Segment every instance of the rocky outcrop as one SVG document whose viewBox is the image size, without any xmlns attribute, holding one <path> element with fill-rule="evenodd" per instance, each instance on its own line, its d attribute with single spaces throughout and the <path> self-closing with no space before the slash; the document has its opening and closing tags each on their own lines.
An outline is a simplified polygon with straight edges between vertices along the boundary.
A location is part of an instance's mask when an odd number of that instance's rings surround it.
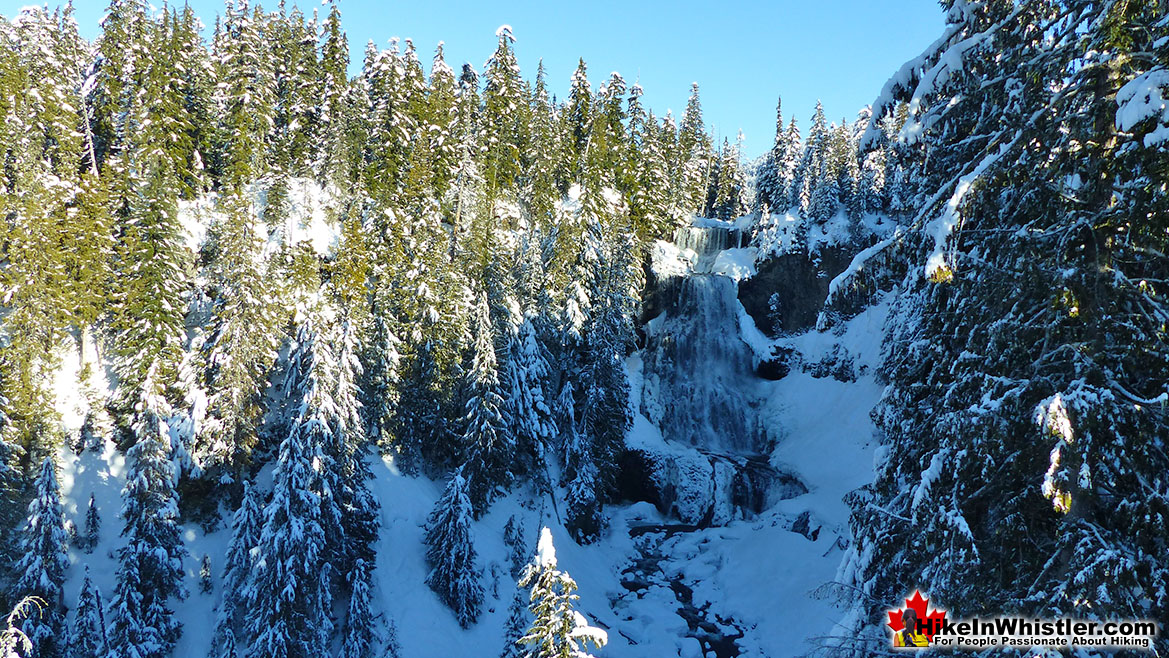
<svg viewBox="0 0 1169 658">
<path fill-rule="evenodd" d="M 650 502 L 661 512 L 686 523 L 702 527 L 724 525 L 735 519 L 749 518 L 769 508 L 779 501 L 807 493 L 807 487 L 793 474 L 777 470 L 763 457 L 749 457 L 710 453 L 669 444 L 661 447 L 640 446 L 627 450 L 622 457 L 620 479 L 622 496 L 627 500 Z"/>
<path fill-rule="evenodd" d="M 739 284 L 738 299 L 761 331 L 771 337 L 776 337 L 783 333 L 794 333 L 813 328 L 826 299 L 831 280 L 847 268 L 856 249 L 838 246 L 822 248 L 814 260 L 803 253 L 788 253 L 757 263 L 757 274 Z"/>
</svg>

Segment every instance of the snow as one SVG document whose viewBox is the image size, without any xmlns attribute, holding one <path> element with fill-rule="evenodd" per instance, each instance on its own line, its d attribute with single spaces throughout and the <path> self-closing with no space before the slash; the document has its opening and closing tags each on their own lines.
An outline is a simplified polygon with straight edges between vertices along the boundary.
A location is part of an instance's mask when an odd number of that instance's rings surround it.
<svg viewBox="0 0 1169 658">
<path fill-rule="evenodd" d="M 878 96 L 871 105 L 872 109 L 870 122 L 860 142 L 860 147 L 862 150 L 872 147 L 882 135 L 880 124 L 881 119 L 896 101 L 897 96 L 901 91 L 906 90 L 919 78 L 927 61 L 938 53 L 944 45 L 952 39 L 959 29 L 958 25 L 948 25 L 945 32 L 919 55 L 906 62 L 883 86 Z"/>
<path fill-rule="evenodd" d="M 674 243 L 658 240 L 653 243 L 650 249 L 651 269 L 658 277 L 665 278 L 680 276 L 685 276 L 690 270 L 692 266 L 691 260 Z"/>
<path fill-rule="evenodd" d="M 392 459 L 370 454 L 371 492 L 382 502 L 373 589 L 373 609 L 395 625 L 404 657 L 495 655 L 502 647 L 502 633 L 516 586 L 508 571 L 510 551 L 502 531 L 513 515 L 528 532 L 526 553 L 571 575 L 578 585 L 581 633 L 608 640 L 603 658 L 702 656 L 701 647 L 678 612 L 679 601 L 668 580 L 675 579 L 692 589 L 695 607 L 707 606 L 707 618 L 733 620 L 745 634 L 739 642 L 743 655 L 782 658 L 812 652 L 840 614 L 817 590 L 835 579 L 848 538 L 848 508 L 842 497 L 871 480 L 877 453 L 869 411 L 882 393 L 872 374 L 879 357 L 882 327 L 890 306 L 887 298 L 828 332 L 812 332 L 773 340 L 763 336 L 740 303 L 728 308 L 737 315 L 730 324 L 758 358 L 769 356 L 777 346 L 790 349 L 806 364 L 842 350 L 853 357 L 860 372 L 856 383 L 814 377 L 796 367 L 781 381 L 760 383 L 759 413 L 777 440 L 765 456 L 775 468 L 797 474 L 809 493 L 783 500 L 754 518 L 740 519 L 720 512 L 719 526 L 672 534 L 643 535 L 661 554 L 660 577 L 635 594 L 621 583 L 640 552 L 631 531 L 675 522 L 644 501 L 606 507 L 607 527 L 597 544 L 582 547 L 573 541 L 563 525 L 563 490 L 544 496 L 525 483 L 497 502 L 473 526 L 486 600 L 479 621 L 466 631 L 427 585 L 423 524 L 441 492 L 441 482 L 402 473 Z M 102 519 L 100 542 L 91 555 L 71 550 L 66 602 L 75 602 L 85 562 L 107 602 L 113 589 L 122 522 L 117 518 L 126 462 L 110 441 L 100 454 L 60 452 L 61 484 L 67 517 L 80 526 L 92 491 Z M 222 594 L 219 580 L 231 532 L 225 522 L 211 532 L 189 522 L 182 527 L 189 598 L 172 604 L 185 629 L 174 655 L 206 655 Z M 95 364 L 90 385 L 105 393 L 110 387 L 95 342 L 82 336 L 63 354 L 53 390 L 66 427 L 79 427 L 85 411 L 80 382 L 85 363 Z M 335 233 L 328 217 L 329 193 L 309 181 L 292 186 L 293 226 L 285 236 L 303 236 L 317 248 L 335 248 Z M 737 280 L 754 273 L 756 248 L 731 248 L 714 254 L 709 275 Z M 656 242 L 650 250 L 654 271 L 661 276 L 693 276 L 694 259 L 671 243 Z M 697 447 L 669 443 L 646 417 L 638 413 L 626 443 L 673 451 L 681 457 L 702 456 Z M 184 207 L 185 224 L 197 249 L 216 202 L 209 197 Z M 212 594 L 198 593 L 198 572 L 203 556 L 209 554 L 216 584 Z M 628 360 L 632 391 L 641 392 L 641 353 Z M 744 224 L 704 220 L 698 228 L 741 231 Z M 694 484 L 713 487 L 720 475 L 703 456 L 705 480 Z M 815 539 L 792 531 L 796 519 L 806 516 Z M 258 488 L 271 487 L 270 465 L 255 478 Z M 582 630 L 586 619 L 595 620 L 596 630 Z"/>
<path fill-rule="evenodd" d="M 944 255 L 946 242 L 959 221 L 959 210 L 962 202 L 973 185 L 984 172 L 1011 149 L 1021 136 L 1020 132 L 1009 142 L 1001 144 L 998 150 L 984 157 L 971 172 L 960 177 L 955 189 L 939 217 L 929 223 L 925 228 L 926 234 L 932 237 L 934 243 L 925 265 L 925 277 L 932 279 L 948 268 Z"/>
<path fill-rule="evenodd" d="M 263 256 L 271 255 L 283 244 L 293 245 L 303 242 L 309 245 L 317 254 L 325 256 L 334 252 L 340 241 L 340 224 L 331 217 L 339 194 L 333 186 L 323 187 L 312 178 L 291 178 L 288 185 L 288 216 L 277 226 L 271 227 L 262 220 L 255 223 L 266 243 Z M 179 217 L 187 236 L 186 245 L 192 252 L 198 252 L 206 239 L 208 230 L 217 220 L 223 219 L 218 193 L 208 193 L 191 200 L 179 200 Z M 262 219 L 267 208 L 269 182 L 250 184 L 247 189 L 247 197 L 257 218 Z"/>
<path fill-rule="evenodd" d="M 1116 99 L 1117 105 L 1116 124 L 1119 129 L 1128 132 L 1147 120 L 1152 119 L 1156 122 L 1155 126 L 1144 138 L 1144 147 L 1149 148 L 1169 142 L 1169 69 L 1156 68 L 1135 78 L 1127 83 L 1118 91 Z"/>
<path fill-rule="evenodd" d="M 930 490 L 942 473 L 947 455 L 946 451 L 942 450 L 934 454 L 931 459 L 929 466 L 922 472 L 920 482 L 914 489 L 911 508 L 916 514 L 917 510 L 922 509 Z"/>
<path fill-rule="evenodd" d="M 796 245 L 797 230 L 803 221 L 796 210 L 794 207 L 783 213 L 770 213 L 760 224 L 760 230 L 753 243 L 757 250 L 756 258 L 759 263 L 774 256 L 794 252 Z"/>
<path fill-rule="evenodd" d="M 542 567 L 553 568 L 556 566 L 556 555 L 551 530 L 546 526 L 541 529 L 541 533 L 537 549 L 536 560 L 536 564 Z"/>
<path fill-rule="evenodd" d="M 735 248 L 721 251 L 716 257 L 712 266 L 711 273 L 728 277 L 738 282 L 756 275 L 755 263 L 757 251 L 753 248 Z"/>
</svg>

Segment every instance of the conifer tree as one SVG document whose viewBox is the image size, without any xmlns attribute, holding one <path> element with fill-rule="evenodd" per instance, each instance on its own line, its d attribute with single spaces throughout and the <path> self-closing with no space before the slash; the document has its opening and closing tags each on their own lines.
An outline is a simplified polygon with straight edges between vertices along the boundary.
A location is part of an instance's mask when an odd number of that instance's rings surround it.
<svg viewBox="0 0 1169 658">
<path fill-rule="evenodd" d="M 78 596 L 73 624 L 70 630 L 67 655 L 71 658 L 90 658 L 108 655 L 109 650 L 103 604 L 100 592 L 90 579 L 88 566 L 86 566 L 82 583 Z"/>
<path fill-rule="evenodd" d="M 855 542 L 841 572 L 844 581 L 874 597 L 857 603 L 858 620 L 912 582 L 931 582 L 931 596 L 963 602 L 950 608 L 957 616 L 1014 606 L 1029 615 L 1164 618 L 1169 573 L 1157 559 L 1166 527 L 1163 450 L 1140 437 L 1163 436 L 1166 428 L 1159 402 L 1165 378 L 1164 341 L 1155 319 L 1165 306 L 1147 286 L 1149 272 L 1165 272 L 1163 221 L 1165 195 L 1147 175 L 1164 166 L 1165 150 L 1150 135 L 1165 119 L 1125 105 L 1126 90 L 1148 89 L 1146 74 L 1167 64 L 1140 56 L 1166 35 L 1163 5 L 1070 2 L 1055 11 L 1046 3 L 947 3 L 947 34 L 911 66 L 918 73 L 892 81 L 876 106 L 865 137 L 866 148 L 885 148 L 891 210 L 920 217 L 921 230 L 908 238 L 923 247 L 905 261 L 882 368 L 890 384 L 873 416 L 896 456 L 879 466 L 875 482 L 852 499 Z M 857 656 L 888 638 L 883 629 L 858 629 Z M 960 51 L 964 75 L 937 75 Z"/>
<path fill-rule="evenodd" d="M 509 357 L 506 368 L 508 384 L 506 388 L 510 433 L 514 437 L 514 444 L 520 453 L 515 457 L 530 456 L 536 460 L 535 465 L 539 467 L 545 450 L 555 431 L 555 423 L 551 409 L 545 397 L 545 391 L 551 387 L 551 368 L 548 363 L 547 351 L 542 344 L 536 330 L 534 318 L 525 317 L 514 335 L 510 338 Z"/>
<path fill-rule="evenodd" d="M 231 526 L 232 534 L 225 558 L 221 581 L 222 600 L 219 605 L 215 633 L 212 640 L 211 658 L 236 658 L 237 634 L 241 626 L 241 610 L 247 610 L 256 593 L 251 588 L 250 576 L 254 561 L 251 551 L 258 545 L 262 521 L 261 494 L 245 479 L 241 503 L 233 516 Z"/>
<path fill-rule="evenodd" d="M 483 600 L 483 591 L 476 562 L 477 558 L 471 526 L 472 508 L 468 493 L 468 483 L 460 471 L 456 471 L 451 477 L 428 519 L 426 529 L 427 561 L 431 569 L 425 582 L 454 613 L 460 625 L 466 629 L 477 620 Z"/>
<path fill-rule="evenodd" d="M 223 181 L 234 187 L 245 185 L 266 172 L 267 164 L 265 143 L 268 132 L 275 122 L 276 104 L 276 71 L 268 49 L 264 31 L 266 20 L 258 5 L 253 12 L 248 0 L 238 0 L 234 6 L 229 5 L 224 18 L 224 31 L 220 46 L 220 103 L 222 107 L 221 125 L 224 152 Z"/>
<path fill-rule="evenodd" d="M 584 161 L 592 127 L 592 93 L 587 76 L 587 67 L 582 57 L 572 77 L 567 105 L 562 114 L 565 123 L 564 160 L 565 178 L 570 181 L 579 181 L 583 175 Z"/>
<path fill-rule="evenodd" d="M 532 93 L 530 112 L 531 119 L 530 144 L 523 156 L 526 160 L 524 175 L 524 186 L 521 197 L 525 202 L 536 229 L 545 235 L 551 231 L 556 200 L 559 196 L 557 173 L 561 137 L 547 87 L 546 71 L 541 59 Z"/>
<path fill-rule="evenodd" d="M 354 563 L 353 571 L 349 574 L 350 597 L 345 626 L 345 634 L 341 656 L 345 658 L 364 658 L 370 655 L 376 643 L 376 636 L 374 630 L 374 619 L 370 608 L 371 596 L 371 567 L 361 558 Z"/>
<path fill-rule="evenodd" d="M 98 162 L 103 163 L 124 150 L 129 136 L 121 119 L 139 90 L 141 71 L 149 64 L 146 33 L 148 28 L 147 3 L 143 0 L 111 0 L 101 23 L 102 33 L 96 44 L 99 61 L 94 88 L 94 119 L 93 129 Z"/>
<path fill-rule="evenodd" d="M 329 438 L 329 423 L 321 416 L 325 382 L 314 376 L 313 363 L 322 356 L 316 347 L 319 338 L 306 326 L 300 333 L 299 357 L 293 374 L 296 416 L 285 439 L 281 442 L 274 472 L 272 495 L 262 513 L 262 524 L 253 554 L 255 561 L 246 591 L 250 594 L 244 627 L 250 641 L 247 655 L 251 657 L 282 656 L 305 658 L 326 656 L 333 627 L 330 612 L 332 597 L 330 586 L 331 570 L 325 559 L 327 525 L 334 526 L 339 517 L 322 477 L 332 465 L 326 456 L 324 447 Z"/>
<path fill-rule="evenodd" d="M 586 618 L 574 609 L 574 602 L 580 598 L 575 593 L 577 585 L 567 573 L 559 570 L 550 530 L 546 527 L 542 529 L 536 554 L 526 568 L 519 582 L 520 587 L 530 588 L 529 609 L 533 618 L 532 624 L 520 642 L 530 647 L 528 655 L 534 658 L 590 658 L 586 650 L 590 645 L 601 649 L 607 642 L 607 634 L 603 630 L 590 626 Z"/>
<path fill-rule="evenodd" d="M 504 629 L 504 642 L 499 658 L 523 658 L 527 655 L 520 641 L 526 633 L 530 623 L 528 610 L 524 602 L 522 591 L 517 589 L 509 605 L 509 613 Z"/>
<path fill-rule="evenodd" d="M 458 85 L 453 71 L 445 61 L 442 42 L 438 43 L 431 68 L 431 76 L 429 86 L 427 115 L 434 174 L 433 186 L 435 199 L 446 199 L 451 182 L 461 157 L 460 142 L 457 136 L 457 127 L 459 106 Z"/>
<path fill-rule="evenodd" d="M 100 540 L 100 528 L 101 522 L 99 512 L 92 492 L 88 502 L 85 518 L 84 527 L 84 538 L 85 550 L 88 554 L 92 552 Z"/>
<path fill-rule="evenodd" d="M 461 470 L 466 474 L 468 495 L 477 517 L 482 514 L 493 497 L 495 488 L 510 481 L 514 466 L 509 461 L 515 459 L 515 440 L 505 419 L 506 404 L 503 397 L 494 346 L 494 337 L 486 295 L 481 293 L 475 312 L 473 356 L 471 367 L 468 372 L 466 414 L 466 427 L 463 438 L 467 457 L 466 466 Z"/>
<path fill-rule="evenodd" d="M 497 30 L 498 44 L 496 50 L 486 64 L 484 74 L 486 85 L 482 95 L 485 160 L 484 172 L 489 197 L 493 198 L 500 190 L 512 190 L 520 173 L 521 155 L 527 148 L 527 132 L 529 120 L 519 68 L 514 51 L 514 38 L 510 26 L 504 25 Z"/>
<path fill-rule="evenodd" d="M 120 513 L 125 522 L 122 534 L 127 544 L 117 551 L 119 565 L 111 610 L 111 628 L 110 641 L 112 651 L 127 658 L 162 658 L 170 653 L 181 632 L 181 626 L 170 607 L 170 601 L 186 597 L 182 565 L 186 552 L 179 533 L 174 468 L 170 458 L 171 448 L 166 419 L 169 415 L 166 403 L 153 380 L 157 367 L 151 367 L 134 427 L 136 442 L 127 454 L 130 465 L 123 493 L 124 504 Z"/>
<path fill-rule="evenodd" d="M 778 99 L 776 107 L 776 131 L 772 147 L 765 155 L 758 174 L 758 187 L 756 200 L 757 210 L 765 205 L 775 211 L 784 205 L 788 192 L 785 178 L 784 163 L 787 156 L 787 135 L 783 121 L 782 110 L 782 99 Z"/>
<path fill-rule="evenodd" d="M 338 2 L 330 2 L 329 14 L 322 29 L 324 40 L 320 47 L 319 69 L 322 74 L 317 135 L 320 140 L 317 169 L 323 180 L 332 180 L 342 175 L 343 161 L 343 146 L 341 142 L 346 114 L 345 92 L 348 86 L 349 47 L 347 38 L 341 27 L 341 15 Z"/>
<path fill-rule="evenodd" d="M 712 149 L 709 138 L 704 129 L 698 85 L 695 81 L 692 85 L 691 94 L 679 129 L 678 148 L 680 172 L 683 187 L 682 192 L 685 212 L 693 213 L 702 212 L 706 206 L 706 200 L 713 163 L 711 155 Z"/>
<path fill-rule="evenodd" d="M 224 201 L 225 217 L 212 231 L 214 259 L 210 266 L 212 315 L 203 349 L 204 368 L 201 379 L 208 396 L 206 411 L 197 431 L 195 457 L 212 478 L 236 477 L 249 462 L 256 440 L 268 370 L 276 357 L 276 341 L 274 303 L 268 278 L 260 259 L 261 242 L 254 212 L 239 190 L 228 192 Z"/>
<path fill-rule="evenodd" d="M 22 629 L 33 646 L 32 656 L 40 658 L 56 658 L 64 655 L 64 604 L 62 588 L 68 563 L 66 534 L 59 490 L 53 460 L 47 456 L 43 461 L 38 475 L 34 483 L 35 495 L 28 507 L 28 515 L 21 532 L 21 546 L 24 556 L 16 566 L 19 577 L 14 590 L 22 597 L 36 597 L 45 604 L 38 614 L 31 615 L 22 622 Z"/>
<path fill-rule="evenodd" d="M 733 148 L 725 138 L 720 154 L 716 193 L 712 211 L 712 215 L 718 219 L 729 220 L 739 216 L 745 212 L 744 191 L 744 183 L 740 168 L 738 143 Z"/>
<path fill-rule="evenodd" d="M 190 254 L 183 243 L 184 231 L 178 219 L 178 192 L 191 145 L 186 133 L 188 126 L 179 112 L 172 107 L 177 100 L 173 87 L 175 68 L 164 58 L 160 58 L 147 69 L 143 85 L 123 114 L 128 141 L 126 150 L 110 166 L 119 182 L 115 183 L 115 207 L 122 224 L 117 250 L 116 289 L 112 322 L 119 386 L 111 403 L 123 442 L 129 439 L 133 403 L 154 393 L 146 388 L 175 381 L 185 337 L 183 321 Z"/>
</svg>

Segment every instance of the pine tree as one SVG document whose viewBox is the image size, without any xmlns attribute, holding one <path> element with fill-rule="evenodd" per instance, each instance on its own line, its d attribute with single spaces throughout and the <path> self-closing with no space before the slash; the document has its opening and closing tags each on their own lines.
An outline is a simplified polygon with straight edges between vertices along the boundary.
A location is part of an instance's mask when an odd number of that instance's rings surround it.
<svg viewBox="0 0 1169 658">
<path fill-rule="evenodd" d="M 112 404 L 123 443 L 130 439 L 134 404 L 148 394 L 147 385 L 172 383 L 180 363 L 185 332 L 183 325 L 189 256 L 183 240 L 184 230 L 178 219 L 178 192 L 183 175 L 180 163 L 187 162 L 190 141 L 185 137 L 188 126 L 172 105 L 178 100 L 172 88 L 174 65 L 163 58 L 148 69 L 143 85 L 123 114 L 127 140 L 126 151 L 109 165 L 115 176 L 114 193 L 116 212 L 122 224 L 116 255 L 114 313 L 109 327 L 113 332 L 119 382 Z"/>
<path fill-rule="evenodd" d="M 757 210 L 765 205 L 775 211 L 780 211 L 785 204 L 789 193 L 787 188 L 788 184 L 785 162 L 788 154 L 787 134 L 785 130 L 782 113 L 782 99 L 778 99 L 776 107 L 776 132 L 772 148 L 765 155 L 758 174 Z"/>
<path fill-rule="evenodd" d="M 429 517 L 426 528 L 427 561 L 431 569 L 425 582 L 454 613 L 460 625 L 466 629 L 477 620 L 483 600 L 483 591 L 478 570 L 471 525 L 472 509 L 468 493 L 468 484 L 461 472 L 455 471 Z"/>
<path fill-rule="evenodd" d="M 591 658 L 585 651 L 590 645 L 601 649 L 607 642 L 607 634 L 602 630 L 589 626 L 587 619 L 573 608 L 574 602 L 580 598 L 575 593 L 577 586 L 574 580 L 566 573 L 557 569 L 557 560 L 550 530 L 546 526 L 541 532 L 537 553 L 526 568 L 519 582 L 520 587 L 531 588 L 529 609 L 534 620 L 520 642 L 530 647 L 528 654 L 534 658 Z"/>
<path fill-rule="evenodd" d="M 466 466 L 462 469 L 466 474 L 468 495 L 477 517 L 485 512 L 497 486 L 509 483 L 513 469 L 508 460 L 515 458 L 515 440 L 504 417 L 506 403 L 503 399 L 494 346 L 494 337 L 486 295 L 481 293 L 475 312 L 475 328 L 472 365 L 467 374 L 466 428 L 463 437 L 467 458 Z"/>
<path fill-rule="evenodd" d="M 93 493 L 91 493 L 86 512 L 84 526 L 84 537 L 85 551 L 90 554 L 97 545 L 100 540 L 100 528 L 101 522 L 99 513 Z"/>
<path fill-rule="evenodd" d="M 171 448 L 166 420 L 169 414 L 166 403 L 153 383 L 153 374 L 157 369 L 152 367 L 148 376 L 134 427 L 137 441 L 127 454 L 130 467 L 122 494 L 124 499 L 121 515 L 125 522 L 122 534 L 127 544 L 117 551 L 119 566 L 111 609 L 111 650 L 127 658 L 162 658 L 170 653 L 181 632 L 181 626 L 169 606 L 170 600 L 185 598 L 182 563 L 186 553 L 179 533 L 174 467 L 170 459 Z"/>
<path fill-rule="evenodd" d="M 364 560 L 359 559 L 355 562 L 353 570 L 349 575 L 350 597 L 345 627 L 345 634 L 341 656 L 345 658 L 362 658 L 369 656 L 376 643 L 374 628 L 374 619 L 370 608 L 371 598 L 371 578 L 372 566 L 368 566 Z"/>
<path fill-rule="evenodd" d="M 911 67 L 918 73 L 894 80 L 873 111 L 865 148 L 886 148 L 890 205 L 919 218 L 904 260 L 882 368 L 889 386 L 873 415 L 895 458 L 880 464 L 875 481 L 852 499 L 854 544 L 841 572 L 843 581 L 868 594 L 857 606 L 858 620 L 915 582 L 931 582 L 931 595 L 955 603 L 952 615 L 971 615 L 1012 606 L 1028 615 L 1163 618 L 1169 608 L 1169 571 L 1155 557 L 1164 545 L 1166 455 L 1157 442 L 1135 437 L 1164 437 L 1165 345 L 1157 319 L 1165 307 L 1147 283 L 1165 273 L 1163 217 L 1167 197 L 1149 173 L 1164 170 L 1165 152 L 1147 137 L 1163 119 L 1146 114 L 1139 125 L 1123 122 L 1125 89 L 1141 88 L 1150 69 L 1167 63 L 1139 57 L 1167 34 L 1163 7 L 1148 3 L 1100 4 L 994 3 L 948 3 L 947 35 Z M 888 639 L 884 629 L 856 628 L 868 642 L 855 655 Z M 962 53 L 963 75 L 941 75 L 956 54 Z"/>
<path fill-rule="evenodd" d="M 209 267 L 211 283 L 212 315 L 203 349 L 204 368 L 201 379 L 208 396 L 205 414 L 198 427 L 194 455 L 211 478 L 236 477 L 249 462 L 256 441 L 268 371 L 276 355 L 275 313 L 271 287 L 259 257 L 262 245 L 255 213 L 240 191 L 227 192 L 224 202 L 225 219 L 212 229 L 214 260 Z"/>
<path fill-rule="evenodd" d="M 716 193 L 711 215 L 719 219 L 730 220 L 743 214 L 746 208 L 744 200 L 744 182 L 741 172 L 739 158 L 739 145 L 731 146 L 729 140 L 725 139 L 720 154 Z"/>
<path fill-rule="evenodd" d="M 224 32 L 219 46 L 220 58 L 219 66 L 222 115 L 220 119 L 224 145 L 223 181 L 232 187 L 242 187 L 267 170 L 265 141 L 267 133 L 275 123 L 276 103 L 276 73 L 264 31 L 266 20 L 258 5 L 253 12 L 248 0 L 238 0 L 233 7 L 229 6 L 224 18 Z"/>
<path fill-rule="evenodd" d="M 497 31 L 498 43 L 497 48 L 485 66 L 486 85 L 482 95 L 485 160 L 484 172 L 489 197 L 493 198 L 500 190 L 512 190 L 520 173 L 521 155 L 527 148 L 527 134 L 529 119 L 520 73 L 513 46 L 515 39 L 509 26 L 505 25 Z"/>
<path fill-rule="evenodd" d="M 678 151 L 684 208 L 685 212 L 694 213 L 701 212 L 705 209 L 711 171 L 713 164 L 711 155 L 712 149 L 709 137 L 704 129 L 698 83 L 692 83 L 691 94 L 679 130 Z"/>
<path fill-rule="evenodd" d="M 523 658 L 527 655 L 520 642 L 524 636 L 530 623 L 529 614 L 521 591 L 517 590 L 509 606 L 509 614 L 504 629 L 504 643 L 499 658 Z"/>
<path fill-rule="evenodd" d="M 219 606 L 215 632 L 212 642 L 211 658 L 234 658 L 236 654 L 236 638 L 242 617 L 241 610 L 247 610 L 255 595 L 249 579 L 254 562 L 251 552 L 258 544 L 262 521 L 261 496 L 251 483 L 245 480 L 241 502 L 232 519 L 232 534 L 225 558 L 221 581 L 222 599 Z"/>
<path fill-rule="evenodd" d="M 504 543 L 509 549 L 509 567 L 513 578 L 518 578 L 526 561 L 529 552 L 523 536 L 524 532 L 523 523 L 512 514 L 505 526 L 504 531 Z"/>
<path fill-rule="evenodd" d="M 432 62 L 427 111 L 429 127 L 428 132 L 431 136 L 430 150 L 434 161 L 433 167 L 434 179 L 433 185 L 435 199 L 445 199 L 461 156 L 460 142 L 456 134 L 459 109 L 458 86 L 453 70 L 446 63 L 443 50 L 443 42 L 439 42 Z"/>
<path fill-rule="evenodd" d="M 587 67 L 582 57 L 572 77 L 567 106 L 561 114 L 565 123 L 564 152 L 564 177 L 570 181 L 579 181 L 582 176 L 586 154 L 592 128 L 592 92 L 587 76 Z"/>
<path fill-rule="evenodd" d="M 211 559 L 209 554 L 204 554 L 203 558 L 200 565 L 199 578 L 199 588 L 201 593 L 205 594 L 209 594 L 213 591 L 214 585 L 212 578 L 212 568 Z"/>
<path fill-rule="evenodd" d="M 323 383 L 311 376 L 316 338 L 310 331 L 302 331 L 300 373 L 311 373 L 298 388 L 298 414 L 286 438 L 281 442 L 274 472 L 271 499 L 263 509 L 261 530 L 253 553 L 255 561 L 246 590 L 250 596 L 244 625 L 251 644 L 247 655 L 253 658 L 272 656 L 306 658 L 327 656 L 333 625 L 330 615 L 332 598 L 330 588 L 331 569 L 325 561 L 326 535 L 325 525 L 333 523 L 338 515 L 329 507 L 321 472 L 331 467 L 323 452 L 330 431 L 327 421 L 321 418 L 319 400 Z"/>
<path fill-rule="evenodd" d="M 544 235 L 553 230 L 555 203 L 559 196 L 557 176 L 561 136 L 558 129 L 557 121 L 547 88 L 546 71 L 541 59 L 532 94 L 530 111 L 531 119 L 530 144 L 523 156 L 526 160 L 524 175 L 524 185 L 520 198 L 525 202 L 536 229 Z"/>
<path fill-rule="evenodd" d="M 328 16 L 322 29 L 324 40 L 320 47 L 319 66 L 322 79 L 321 83 L 318 125 L 316 133 L 321 142 L 318 153 L 319 164 L 315 165 L 323 180 L 333 180 L 343 175 L 344 161 L 343 153 L 344 147 L 341 138 L 344 133 L 347 106 L 345 93 L 349 85 L 348 78 L 349 50 L 347 38 L 341 27 L 341 16 L 338 2 L 331 2 Z"/>
<path fill-rule="evenodd" d="M 337 342 L 337 367 L 335 376 L 334 415 L 330 420 L 333 438 L 326 448 L 336 466 L 329 487 L 336 497 L 340 515 L 340 528 L 343 538 L 336 556 L 331 563 L 336 569 L 355 569 L 358 560 L 371 565 L 375 558 L 373 546 L 378 537 L 380 504 L 369 489 L 368 482 L 373 477 L 366 461 L 367 438 L 365 433 L 358 387 L 362 374 L 359 356 L 358 327 L 351 321 L 342 321 Z"/>
<path fill-rule="evenodd" d="M 35 496 L 29 505 L 27 519 L 21 531 L 21 546 L 24 556 L 15 567 L 20 575 L 14 590 L 22 597 L 35 597 L 44 602 L 44 607 L 36 614 L 24 620 L 21 627 L 33 646 L 32 655 L 41 658 L 54 658 L 64 655 L 64 604 L 62 588 L 68 563 L 66 533 L 54 461 L 46 456 L 34 484 Z"/>
<path fill-rule="evenodd" d="M 507 392 L 509 427 L 519 453 L 516 458 L 527 456 L 534 459 L 533 466 L 541 469 L 545 451 L 555 432 L 555 423 L 551 409 L 545 397 L 545 391 L 551 387 L 551 368 L 548 362 L 547 350 L 543 346 L 537 333 L 534 318 L 526 316 L 510 340 L 506 370 L 508 383 Z"/>
<path fill-rule="evenodd" d="M 86 566 L 82 583 L 78 596 L 73 624 L 69 634 L 68 655 L 72 658 L 90 658 L 108 655 L 109 648 L 102 599 L 99 591 L 90 578 L 88 565 Z"/>
<path fill-rule="evenodd" d="M 129 136 L 121 119 L 137 93 L 142 71 L 149 63 L 145 34 L 148 26 L 147 3 L 142 0 L 111 0 L 101 25 L 102 33 L 96 44 L 100 65 L 96 67 L 96 78 L 94 88 L 94 120 L 93 129 L 98 162 L 105 163 L 113 156 L 120 154 L 126 147 L 125 141 Z"/>
</svg>

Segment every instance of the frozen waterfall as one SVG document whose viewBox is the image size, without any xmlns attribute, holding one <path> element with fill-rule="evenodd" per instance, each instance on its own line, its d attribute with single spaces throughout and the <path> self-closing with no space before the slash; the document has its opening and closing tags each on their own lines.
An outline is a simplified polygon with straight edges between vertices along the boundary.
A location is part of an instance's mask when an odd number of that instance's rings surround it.
<svg viewBox="0 0 1169 658">
<path fill-rule="evenodd" d="M 643 411 L 662 431 L 666 439 L 718 453 L 758 454 L 764 449 L 759 423 L 751 403 L 754 399 L 753 355 L 740 336 L 736 281 L 726 277 L 708 273 L 710 264 L 722 250 L 739 247 L 744 239 L 740 231 L 729 227 L 688 226 L 677 230 L 674 243 L 681 250 L 695 253 L 692 272 L 684 276 L 667 276 L 659 282 L 663 313 L 648 323 L 644 363 Z"/>
</svg>

